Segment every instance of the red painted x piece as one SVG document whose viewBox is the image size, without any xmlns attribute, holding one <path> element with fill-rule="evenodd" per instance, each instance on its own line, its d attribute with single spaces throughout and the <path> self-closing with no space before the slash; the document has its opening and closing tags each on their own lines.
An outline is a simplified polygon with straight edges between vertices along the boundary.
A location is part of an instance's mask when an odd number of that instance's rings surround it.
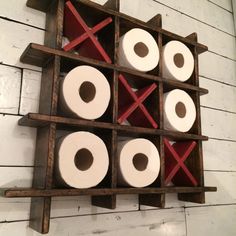
<svg viewBox="0 0 236 236">
<path fill-rule="evenodd" d="M 191 152 L 192 152 L 196 145 L 196 141 L 181 142 L 177 142 L 172 145 L 169 143 L 168 139 L 164 139 L 165 153 L 165 183 L 166 185 L 170 183 L 171 181 L 175 184 L 181 186 L 187 186 L 192 185 L 197 186 L 197 182 L 195 178 L 188 169 L 184 163 L 184 162 L 189 156 Z"/>
<path fill-rule="evenodd" d="M 122 123 L 126 120 L 128 120 L 131 124 L 132 125 L 146 127 L 150 127 L 150 126 L 155 128 L 159 127 L 155 121 L 149 113 L 143 103 L 148 96 L 156 89 L 157 86 L 154 82 L 153 84 L 142 89 L 138 91 L 134 92 L 131 87 L 126 80 L 123 75 L 119 75 L 119 96 L 118 94 L 119 99 L 118 104 L 119 102 L 119 112 L 118 123 Z"/>
<path fill-rule="evenodd" d="M 64 28 L 64 34 L 70 41 L 70 43 L 64 46 L 63 50 L 67 51 L 71 50 L 80 45 L 79 52 L 80 55 L 88 57 L 95 59 L 106 61 L 108 63 L 112 63 L 110 58 L 102 46 L 99 42 L 94 34 L 112 22 L 112 18 L 110 16 L 92 28 L 90 29 L 80 15 L 76 9 L 70 1 L 67 1 L 65 5 Z"/>
</svg>

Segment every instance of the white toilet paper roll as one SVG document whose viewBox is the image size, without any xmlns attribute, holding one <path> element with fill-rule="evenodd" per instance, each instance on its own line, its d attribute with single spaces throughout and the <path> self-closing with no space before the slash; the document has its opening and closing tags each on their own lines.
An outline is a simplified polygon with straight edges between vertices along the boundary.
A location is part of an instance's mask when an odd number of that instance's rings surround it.
<svg viewBox="0 0 236 236">
<path fill-rule="evenodd" d="M 148 32 L 142 29 L 138 28 L 134 28 L 129 31 L 123 35 L 120 39 L 118 54 L 118 61 L 120 65 L 126 67 L 134 69 L 145 72 L 154 69 L 158 65 L 159 59 L 159 49 L 157 44 L 155 40 L 152 35 Z"/>
<path fill-rule="evenodd" d="M 178 131 L 183 132 L 187 132 L 192 126 L 193 125 L 196 118 L 196 109 L 193 101 L 191 98 L 185 91 L 177 89 L 176 89 L 164 94 L 164 125 L 165 129 Z"/>
<path fill-rule="evenodd" d="M 61 92 L 60 97 L 61 107 L 63 111 L 67 113 L 71 112 L 82 118 L 87 119 L 96 119 L 102 116 L 106 110 L 109 104 L 110 98 L 110 87 L 108 82 L 106 78 L 100 71 L 93 67 L 84 65 L 83 66 L 79 66 L 70 71 L 63 80 L 61 84 Z"/>
<path fill-rule="evenodd" d="M 93 187 L 100 183 L 105 176 L 107 172 L 109 164 L 109 158 L 107 149 L 103 141 L 97 136 L 89 132 L 84 132 L 82 131 L 69 134 L 60 140 L 57 146 L 57 170 L 63 183 L 75 188 L 88 188 Z"/>
<path fill-rule="evenodd" d="M 163 47 L 163 77 L 164 77 L 168 79 L 174 79 L 183 82 L 189 79 L 192 74 L 194 67 L 194 61 L 193 56 L 191 52 L 187 46 L 182 43 L 174 40 L 169 42 Z"/>
<path fill-rule="evenodd" d="M 120 142 L 118 145 L 118 154 L 119 160 L 118 177 L 118 181 L 119 185 L 127 186 L 140 187 L 144 187 L 149 185 L 153 183 L 159 174 L 160 168 L 160 164 L 159 153 L 157 149 L 154 144 L 150 141 L 146 139 L 141 138 L 137 138 L 129 141 Z"/>
</svg>

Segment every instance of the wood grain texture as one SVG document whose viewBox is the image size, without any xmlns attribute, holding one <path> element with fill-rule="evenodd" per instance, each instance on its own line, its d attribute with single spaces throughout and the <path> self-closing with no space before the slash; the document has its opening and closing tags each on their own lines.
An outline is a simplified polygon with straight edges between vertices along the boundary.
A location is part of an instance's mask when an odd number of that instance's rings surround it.
<svg viewBox="0 0 236 236">
<path fill-rule="evenodd" d="M 236 222 L 236 207 L 235 205 L 233 206 L 224 206 L 206 207 L 188 208 L 187 207 L 186 212 L 187 234 L 193 236 L 203 235 L 207 235 L 210 231 L 211 235 L 220 236 L 222 235 L 229 236 L 235 235 L 236 229 L 235 220 Z M 201 227 L 198 226 L 201 225 Z"/>
<path fill-rule="evenodd" d="M 150 236 L 159 235 L 181 236 L 185 234 L 185 224 L 184 211 L 180 209 L 166 209 L 168 210 L 154 211 L 141 211 L 96 215 L 97 216 L 91 215 L 79 217 L 60 218 L 51 220 L 51 230 L 48 236 L 55 235 L 61 236 L 68 235 L 97 235 L 95 234 L 114 236 L 127 234 L 131 236 L 144 235 Z M 17 234 L 26 235 L 33 232 L 27 227 L 28 223 L 27 221 L 24 222 L 0 223 L 0 231 L 1 235 L 15 235 Z M 84 227 L 78 227 L 78 221 L 82 226 Z M 34 235 L 38 235 L 36 232 Z"/>
<path fill-rule="evenodd" d="M 17 114 L 18 112 L 20 95 L 21 79 L 21 70 L 14 68 L 10 68 L 6 66 L 0 65 L 0 113 L 6 113 Z"/>
</svg>

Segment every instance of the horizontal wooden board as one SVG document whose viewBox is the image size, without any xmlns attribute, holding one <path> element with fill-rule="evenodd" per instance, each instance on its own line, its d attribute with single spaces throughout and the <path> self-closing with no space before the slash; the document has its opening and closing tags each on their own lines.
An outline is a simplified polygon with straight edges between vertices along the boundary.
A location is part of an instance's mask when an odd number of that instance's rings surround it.
<svg viewBox="0 0 236 236">
<path fill-rule="evenodd" d="M 232 1 L 230 0 L 210 0 L 208 1 L 219 6 L 220 7 L 221 7 L 231 12 L 232 12 Z"/>
<path fill-rule="evenodd" d="M 203 22 L 219 29 L 232 35 L 235 35 L 234 29 L 234 25 L 232 20 L 233 16 L 232 13 L 229 12 L 211 3 L 207 0 L 200 0 L 196 1 L 182 0 L 180 5 L 179 1 L 172 0 L 153 0 L 159 3 L 161 3 L 185 14 L 192 18 L 194 18 L 199 21 Z M 214 12 L 214 14 L 209 14 L 210 12 Z"/>
<path fill-rule="evenodd" d="M 21 81 L 21 70 L 19 69 L 8 67 L 9 66 L 0 65 L 0 113 L 6 113 L 17 114 L 18 112 L 20 95 Z"/>
<path fill-rule="evenodd" d="M 230 84 L 236 86 L 236 82 L 235 78 L 236 74 L 236 61 L 220 56 L 208 51 L 202 54 L 200 54 L 199 59 L 199 71 L 200 75 L 209 78 L 225 83 Z"/>
<path fill-rule="evenodd" d="M 0 58 L 0 62 L 10 65 L 17 66 L 25 68 L 29 68 L 39 70 L 40 68 L 21 63 L 19 61 L 21 55 L 30 42 L 36 42 L 42 44 L 44 41 L 44 31 L 42 30 L 36 29 L 28 26 L 13 22 L 0 19 L 0 32 L 4 32 L 1 37 L 0 52 L 1 50 Z"/>
<path fill-rule="evenodd" d="M 26 5 L 27 0 L 16 0 L 18 1 L 13 0 L 10 0 L 6 1 L 0 1 L 0 16 L 3 17 L 24 23 L 24 24 L 28 24 L 39 28 L 45 28 L 45 24 L 46 14 L 42 12 L 29 8 Z"/>
<path fill-rule="evenodd" d="M 121 12 L 127 14 L 144 21 L 147 21 L 151 18 L 157 14 L 161 14 L 162 16 L 163 28 L 170 31 L 182 36 L 186 36 L 196 31 L 200 42 L 208 46 L 209 50 L 230 58 L 235 60 L 236 58 L 235 49 L 236 51 L 236 46 L 235 37 L 224 33 L 205 24 L 199 22 L 189 17 L 182 14 L 151 0 L 138 0 L 136 1 L 129 0 L 121 2 Z"/>
<path fill-rule="evenodd" d="M 86 235 L 86 236 L 99 234 L 100 235 L 107 235 L 112 236 L 123 235 L 125 234 L 130 236 L 143 235 L 151 236 L 162 235 L 176 236 L 185 235 L 185 222 L 184 211 L 180 209 L 165 209 L 167 210 L 155 211 L 140 211 L 108 214 L 94 215 L 75 217 L 52 219 L 50 223 L 50 231 L 48 236 L 53 235 L 61 236 L 68 235 Z M 15 235 L 17 234 L 22 235 L 38 235 L 37 233 L 33 233 L 32 229 L 28 228 L 28 221 L 22 222 L 4 223 L 0 224 L 0 235 Z"/>
<path fill-rule="evenodd" d="M 231 206 L 213 206 L 207 207 L 187 208 L 186 211 L 187 235 L 195 236 L 204 235 L 209 235 L 220 236 L 224 235 L 227 236 L 231 236 L 235 235 L 236 231 L 236 204 Z"/>
<path fill-rule="evenodd" d="M 220 140 L 209 139 L 207 142 L 203 142 L 204 164 L 204 169 L 206 170 L 210 170 L 231 171 L 236 171 L 236 160 L 235 156 L 236 150 L 236 146 L 235 142 L 231 142 Z"/>
<path fill-rule="evenodd" d="M 217 110 L 205 108 L 202 107 L 201 110 L 202 133 L 207 135 L 211 138 L 223 139 L 236 141 L 236 128 L 235 124 L 236 120 L 236 115 L 231 113 L 219 111 Z"/>
<path fill-rule="evenodd" d="M 25 69 L 23 70 L 22 85 L 21 99 L 20 110 L 20 115 L 24 115 L 30 112 L 38 113 L 39 103 L 40 90 L 41 78 L 41 73 L 39 72 Z"/>
<path fill-rule="evenodd" d="M 16 166 L 33 166 L 34 160 L 34 156 L 36 137 L 36 130 L 37 129 L 19 126 L 17 123 L 20 118 L 19 116 L 0 115 L 0 131 L 1 129 L 0 136 L 1 140 L 0 145 L 1 154 L 0 157 L 0 166 L 7 166 L 11 165 Z M 21 174 L 21 168 L 15 168 L 16 174 L 17 176 L 18 170 Z M 2 178 L 6 179 L 7 182 L 7 177 L 1 174 Z"/>
<path fill-rule="evenodd" d="M 94 206 L 91 205 L 91 199 L 89 196 L 69 197 L 60 197 L 52 198 L 51 217 L 60 217 L 73 216 L 95 214 L 108 213 L 115 212 L 130 211 L 134 211 L 139 209 L 138 200 L 138 195 L 117 195 L 117 204 L 116 209 L 112 210 Z M 30 198 L 17 198 L 13 199 L 5 198 L 0 197 L 0 222 L 6 221 L 25 220 L 29 220 Z"/>
<path fill-rule="evenodd" d="M 232 187 L 234 184 L 236 180 L 236 173 L 234 172 L 226 172 L 208 171 L 204 171 L 205 183 L 205 185 L 212 186 L 216 186 L 217 188 L 217 192 L 206 192 L 206 203 L 204 204 L 197 204 L 188 202 L 180 201 L 178 200 L 177 195 L 178 194 L 166 194 L 166 203 L 165 207 L 167 208 L 189 206 L 193 206 L 198 207 L 206 205 L 229 204 L 235 204 L 236 202 L 236 192 L 235 188 Z M 145 206 L 141 206 L 141 209 L 154 209 L 156 208 Z"/>
<path fill-rule="evenodd" d="M 200 97 L 200 101 L 201 105 L 222 110 L 232 112 L 236 112 L 236 87 L 234 87 L 217 82 L 208 79 L 202 78 L 200 76 L 200 86 L 209 90 L 209 93 L 205 95 Z"/>
</svg>

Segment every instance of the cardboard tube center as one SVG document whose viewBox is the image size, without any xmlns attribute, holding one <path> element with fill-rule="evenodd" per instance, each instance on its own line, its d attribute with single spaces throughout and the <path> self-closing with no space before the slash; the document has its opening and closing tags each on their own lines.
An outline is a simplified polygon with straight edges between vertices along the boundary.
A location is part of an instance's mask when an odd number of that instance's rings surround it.
<svg viewBox="0 0 236 236">
<path fill-rule="evenodd" d="M 134 155 L 133 160 L 133 164 L 135 168 L 139 171 L 144 171 L 147 167 L 148 162 L 148 158 L 145 154 L 141 153 L 138 153 Z"/>
<path fill-rule="evenodd" d="M 77 151 L 79 152 L 76 153 L 74 161 L 77 168 L 82 171 L 85 171 L 89 169 L 93 163 L 93 159 L 94 159 L 92 154 L 88 149 L 84 148 L 81 149 Z"/>
<path fill-rule="evenodd" d="M 96 94 L 96 89 L 93 83 L 89 82 L 90 81 L 86 81 L 82 83 L 79 89 L 79 94 L 82 100 L 87 103 L 91 102 L 94 98 Z"/>
<path fill-rule="evenodd" d="M 135 44 L 134 49 L 135 53 L 140 57 L 144 57 L 148 55 L 149 51 L 148 47 L 143 43 L 141 42 L 139 42 Z"/>
<path fill-rule="evenodd" d="M 175 65 L 179 68 L 182 68 L 184 64 L 184 58 L 182 54 L 178 53 L 174 55 L 174 61 Z"/>
<path fill-rule="evenodd" d="M 185 103 L 179 102 L 178 102 L 175 107 L 175 111 L 177 115 L 181 118 L 185 117 L 186 113 L 186 108 L 184 104 Z"/>
</svg>

